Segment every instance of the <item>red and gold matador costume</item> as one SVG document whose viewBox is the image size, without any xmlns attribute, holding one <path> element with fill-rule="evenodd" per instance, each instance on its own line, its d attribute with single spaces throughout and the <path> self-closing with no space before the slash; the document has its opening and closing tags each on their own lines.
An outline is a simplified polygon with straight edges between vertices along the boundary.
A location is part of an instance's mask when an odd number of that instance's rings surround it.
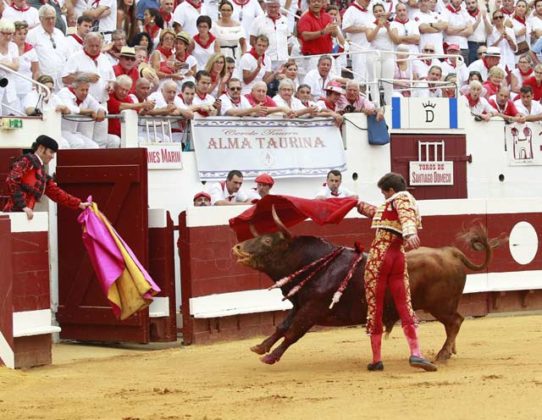
<svg viewBox="0 0 542 420">
<path fill-rule="evenodd" d="M 409 282 L 403 238 L 416 234 L 421 227 L 421 218 L 414 197 L 405 190 L 394 194 L 382 205 L 377 207 L 361 202 L 358 207 L 360 213 L 372 219 L 372 228 L 376 229 L 375 237 L 372 243 L 364 275 L 366 296 L 368 308 L 367 325 L 367 331 L 371 336 L 374 362 L 380 361 L 380 352 L 381 338 L 383 330 L 382 319 L 385 291 L 389 288 L 394 300 L 412 354 L 416 356 L 420 355 L 415 327 L 417 320 L 412 307 L 410 293 Z"/>
<path fill-rule="evenodd" d="M 60 204 L 76 210 L 82 201 L 78 198 L 73 196 L 62 190 L 50 176 L 46 174 L 43 164 L 39 157 L 32 153 L 24 155 L 13 164 L 6 180 L 6 182 L 10 196 L 3 210 L 6 212 L 13 212 L 22 211 L 26 207 L 33 209 L 35 205 L 41 198 L 44 194 L 54 201 Z"/>
</svg>

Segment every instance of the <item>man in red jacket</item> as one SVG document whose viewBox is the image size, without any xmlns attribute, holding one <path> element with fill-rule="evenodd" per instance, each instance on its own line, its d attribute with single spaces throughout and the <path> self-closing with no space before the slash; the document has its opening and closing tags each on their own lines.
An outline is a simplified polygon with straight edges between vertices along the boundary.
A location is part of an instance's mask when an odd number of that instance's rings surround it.
<svg viewBox="0 0 542 420">
<path fill-rule="evenodd" d="M 3 210 L 6 212 L 25 212 L 30 221 L 33 217 L 33 209 L 36 203 L 41 200 L 44 194 L 54 201 L 70 208 L 83 210 L 91 204 L 69 194 L 60 188 L 52 178 L 45 172 L 44 165 L 46 165 L 54 158 L 55 154 L 58 150 L 58 143 L 53 139 L 45 135 L 40 135 L 32 145 L 32 152 L 24 155 L 14 163 L 7 177 L 6 182 L 10 196 Z"/>
</svg>

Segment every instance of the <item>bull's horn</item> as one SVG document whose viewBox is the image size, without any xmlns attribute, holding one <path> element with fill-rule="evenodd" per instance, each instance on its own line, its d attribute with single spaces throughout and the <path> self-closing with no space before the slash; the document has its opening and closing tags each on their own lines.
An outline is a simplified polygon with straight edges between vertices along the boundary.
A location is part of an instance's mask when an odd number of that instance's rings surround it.
<svg viewBox="0 0 542 420">
<path fill-rule="evenodd" d="M 275 223 L 279 229 L 285 236 L 285 237 L 289 239 L 293 238 L 291 233 L 288 229 L 283 223 L 280 219 L 277 213 L 274 205 L 272 205 L 272 216 Z"/>
<path fill-rule="evenodd" d="M 257 230 L 255 226 L 251 221 L 249 224 L 249 229 L 254 238 L 259 236 L 261 236 L 260 235 Z"/>
</svg>

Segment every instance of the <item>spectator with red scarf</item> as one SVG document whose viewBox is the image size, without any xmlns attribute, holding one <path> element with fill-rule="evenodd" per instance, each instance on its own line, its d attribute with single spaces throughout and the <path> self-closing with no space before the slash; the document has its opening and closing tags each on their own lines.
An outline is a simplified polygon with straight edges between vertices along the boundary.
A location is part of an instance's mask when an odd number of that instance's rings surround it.
<svg viewBox="0 0 542 420">
<path fill-rule="evenodd" d="M 59 188 L 55 181 L 47 174 L 44 166 L 48 164 L 54 157 L 59 148 L 58 143 L 50 137 L 45 135 L 40 135 L 32 145 L 32 152 L 24 155 L 15 162 L 11 168 L 5 183 L 10 196 L 3 210 L 5 212 L 25 212 L 28 220 L 33 219 L 33 209 L 36 203 L 40 201 L 44 194 L 54 201 L 61 205 L 74 209 L 79 209 L 83 210 L 91 204 L 83 201 L 78 198 L 71 195 Z"/>
<path fill-rule="evenodd" d="M 537 64 L 534 69 L 534 75 L 528 78 L 523 82 L 523 86 L 529 86 L 532 88 L 533 98 L 536 101 L 540 101 L 542 98 L 542 64 Z"/>
<path fill-rule="evenodd" d="M 472 115 L 477 119 L 488 121 L 493 116 L 497 115 L 497 112 L 495 110 L 488 102 L 485 98 L 481 96 L 482 90 L 482 84 L 476 80 L 472 80 L 469 85 L 469 92 L 465 96 L 468 102 L 469 107 Z"/>
<path fill-rule="evenodd" d="M 522 116 L 517 109 L 514 103 L 510 98 L 510 91 L 508 87 L 502 86 L 499 90 L 495 95 L 491 96 L 488 100 L 489 104 L 497 111 L 499 116 L 500 116 L 508 122 L 514 122 L 525 123 L 525 116 Z"/>
<path fill-rule="evenodd" d="M 174 29 L 174 23 L 173 16 L 174 4 L 175 4 L 174 0 L 160 0 L 160 7 L 159 11 L 163 19 L 164 24 L 163 29 Z"/>
<path fill-rule="evenodd" d="M 495 66 L 490 69 L 487 81 L 483 83 L 483 87 L 487 90 L 486 91 L 485 97 L 488 98 L 494 95 L 496 95 L 505 80 L 506 73 L 500 68 Z"/>
<path fill-rule="evenodd" d="M 192 109 L 201 116 L 205 117 L 219 115 L 221 108 L 221 100 L 216 98 L 209 93 L 209 91 L 211 84 L 211 76 L 206 70 L 201 70 L 196 73 L 195 79 L 196 81 L 196 94 L 192 103 Z"/>
<path fill-rule="evenodd" d="M 167 74 L 161 71 L 161 65 L 165 63 L 167 66 L 169 62 L 174 61 L 174 50 L 176 35 L 174 31 L 170 29 L 166 29 L 161 31 L 160 38 L 160 42 L 156 50 L 152 53 L 150 57 L 149 62 L 153 68 L 156 72 L 159 79 L 170 78 L 172 74 Z"/>
<path fill-rule="evenodd" d="M 28 24 L 29 30 L 39 25 L 40 21 L 39 20 L 38 10 L 36 8 L 28 6 L 26 0 L 13 0 L 10 5 L 6 5 L 4 10 L 2 14 L 2 18 L 6 19 L 12 22 L 20 21 L 24 21 Z"/>
<path fill-rule="evenodd" d="M 532 76 L 534 71 L 531 56 L 527 53 L 522 55 L 521 55 L 515 69 L 510 73 L 511 79 L 511 91 L 514 93 L 519 93 L 521 87 L 524 84 L 525 80 Z"/>
<path fill-rule="evenodd" d="M 85 16 L 80 16 L 77 20 L 76 32 L 71 34 L 66 37 L 67 49 L 67 55 L 68 57 L 74 54 L 83 50 L 83 45 L 85 36 L 91 31 L 92 27 L 92 18 Z"/>
<path fill-rule="evenodd" d="M 135 93 L 135 84 L 139 78 L 139 72 L 136 65 L 136 55 L 134 47 L 123 47 L 120 54 L 119 59 L 119 64 L 113 66 L 113 71 L 117 77 L 121 75 L 126 75 L 133 81 L 131 88 L 130 93 Z"/>
<path fill-rule="evenodd" d="M 267 95 L 267 86 L 265 82 L 259 81 L 254 84 L 250 93 L 244 96 L 248 99 L 250 104 L 254 107 L 260 106 L 262 109 L 260 116 L 267 116 L 271 114 L 281 112 L 287 115 L 291 115 L 292 111 L 286 107 L 279 107 L 271 97 Z"/>
<path fill-rule="evenodd" d="M 269 39 L 264 35 L 260 35 L 256 37 L 255 43 L 252 49 L 241 57 L 239 64 L 239 68 L 242 73 L 243 89 L 242 94 L 248 94 L 251 90 L 255 83 L 259 81 L 264 81 L 265 83 L 269 83 L 275 78 L 276 73 L 272 71 L 272 63 L 270 57 L 266 54 L 269 44 Z"/>
<path fill-rule="evenodd" d="M 209 16 L 200 16 L 197 20 L 197 33 L 193 38 L 194 43 L 192 53 L 198 64 L 198 70 L 203 70 L 208 60 L 212 55 L 221 52 L 220 43 L 210 31 L 212 26 L 212 22 Z"/>
<path fill-rule="evenodd" d="M 325 89 L 326 96 L 320 99 L 316 104 L 319 109 L 319 115 L 326 116 L 330 116 L 334 118 L 337 126 L 341 125 L 343 121 L 343 117 L 338 113 L 340 100 L 342 95 L 345 95 L 345 91 L 342 87 L 339 82 L 333 81 L 328 83 Z"/>
<path fill-rule="evenodd" d="M 499 47 L 488 47 L 484 55 L 479 59 L 471 63 L 468 67 L 469 74 L 474 71 L 478 72 L 482 77 L 484 81 L 487 80 L 489 69 L 500 64 L 501 53 Z"/>
</svg>

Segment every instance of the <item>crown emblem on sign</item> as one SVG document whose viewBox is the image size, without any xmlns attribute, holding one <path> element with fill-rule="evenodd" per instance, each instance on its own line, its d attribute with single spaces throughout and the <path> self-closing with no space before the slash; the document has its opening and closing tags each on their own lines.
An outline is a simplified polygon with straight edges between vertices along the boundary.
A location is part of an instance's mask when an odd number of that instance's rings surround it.
<svg viewBox="0 0 542 420">
<path fill-rule="evenodd" d="M 432 108 L 432 109 L 436 107 L 436 103 L 432 103 L 429 101 L 425 103 L 422 102 L 422 106 L 425 108 Z"/>
</svg>

